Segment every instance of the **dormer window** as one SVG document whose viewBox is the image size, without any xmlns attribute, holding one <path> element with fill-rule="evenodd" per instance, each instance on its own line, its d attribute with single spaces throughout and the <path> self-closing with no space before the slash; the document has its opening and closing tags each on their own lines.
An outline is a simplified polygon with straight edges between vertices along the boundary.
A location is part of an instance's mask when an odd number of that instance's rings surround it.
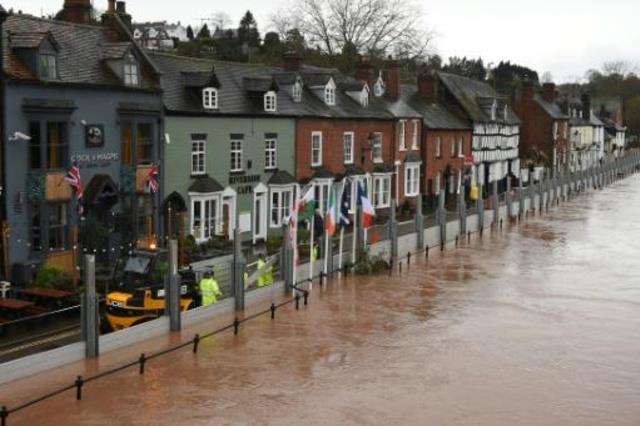
<svg viewBox="0 0 640 426">
<path fill-rule="evenodd" d="M 385 87 L 383 79 L 381 74 L 380 74 L 375 84 L 374 85 L 374 94 L 376 97 L 380 97 L 384 95 L 385 91 Z"/>
<path fill-rule="evenodd" d="M 264 98 L 264 110 L 267 112 L 275 112 L 277 108 L 277 102 L 276 93 L 273 91 L 269 91 L 265 93 Z"/>
<path fill-rule="evenodd" d="M 364 88 L 361 93 L 361 103 L 362 107 L 367 107 L 369 103 L 369 93 L 367 89 L 365 88 Z"/>
<path fill-rule="evenodd" d="M 57 67 L 57 55 L 50 53 L 41 53 L 40 56 L 40 78 L 44 80 L 54 80 L 58 78 Z"/>
<path fill-rule="evenodd" d="M 328 84 L 325 88 L 325 95 L 324 93 L 325 99 L 325 103 L 332 106 L 335 105 L 335 87 L 334 87 L 330 84 Z"/>
<path fill-rule="evenodd" d="M 139 86 L 139 69 L 137 61 L 133 55 L 129 54 L 125 59 L 124 66 L 124 79 L 125 85 L 130 86 Z"/>
<path fill-rule="evenodd" d="M 300 82 L 301 81 L 296 81 L 296 82 L 293 87 L 292 94 L 292 95 L 294 102 L 301 102 L 302 94 L 302 86 Z"/>
<path fill-rule="evenodd" d="M 206 109 L 218 109 L 218 90 L 215 88 L 204 88 L 203 91 L 203 107 Z"/>
</svg>

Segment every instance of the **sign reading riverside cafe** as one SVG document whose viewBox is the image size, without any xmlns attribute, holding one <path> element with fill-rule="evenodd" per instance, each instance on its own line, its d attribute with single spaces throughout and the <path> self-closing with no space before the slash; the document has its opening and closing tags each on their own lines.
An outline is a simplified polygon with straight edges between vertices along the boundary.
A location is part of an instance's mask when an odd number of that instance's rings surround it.
<svg viewBox="0 0 640 426">
<path fill-rule="evenodd" d="M 256 183 L 261 181 L 260 175 L 239 175 L 229 174 L 229 185 L 240 184 L 236 189 L 237 194 L 248 194 L 252 193 L 253 189 L 252 183 Z"/>
</svg>

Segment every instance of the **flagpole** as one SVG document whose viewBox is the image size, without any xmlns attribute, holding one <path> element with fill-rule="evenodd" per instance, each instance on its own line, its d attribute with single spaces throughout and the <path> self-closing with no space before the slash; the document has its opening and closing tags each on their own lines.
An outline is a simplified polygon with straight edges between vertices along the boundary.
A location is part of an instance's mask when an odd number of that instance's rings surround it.
<svg viewBox="0 0 640 426">
<path fill-rule="evenodd" d="M 297 237 L 298 229 L 298 208 L 300 193 L 299 195 L 300 189 L 296 186 L 296 194 L 294 206 L 293 217 L 294 225 L 293 238 L 294 254 L 293 271 L 292 276 L 293 286 L 296 286 L 297 267 L 298 257 Z M 295 294 L 295 289 L 293 291 Z"/>
<path fill-rule="evenodd" d="M 310 222 L 311 226 L 310 233 L 310 241 L 309 264 L 309 280 L 312 284 L 313 280 L 313 272 L 315 260 L 314 259 L 314 239 L 315 217 L 315 208 Z"/>
<path fill-rule="evenodd" d="M 355 265 L 356 261 L 356 242 L 357 238 L 358 208 L 358 200 L 356 199 L 358 196 L 358 188 L 353 186 L 355 182 L 357 186 L 357 181 L 352 180 L 351 190 L 352 190 L 351 204 L 354 209 L 354 216 L 352 238 L 352 265 Z M 355 191 L 355 197 L 353 196 Z"/>
<path fill-rule="evenodd" d="M 340 228 L 339 249 L 339 269 L 341 274 L 342 274 L 343 264 L 343 247 L 344 231 L 344 227 L 341 223 Z"/>
<path fill-rule="evenodd" d="M 324 235 L 324 268 L 323 268 L 325 278 L 328 274 L 328 260 L 329 238 L 329 233 L 327 229 L 326 228 L 327 220 L 327 216 L 325 213 L 324 226 L 325 224 Z M 333 188 L 330 188 L 330 191 L 333 191 Z M 332 194 L 328 195 L 331 197 Z"/>
</svg>

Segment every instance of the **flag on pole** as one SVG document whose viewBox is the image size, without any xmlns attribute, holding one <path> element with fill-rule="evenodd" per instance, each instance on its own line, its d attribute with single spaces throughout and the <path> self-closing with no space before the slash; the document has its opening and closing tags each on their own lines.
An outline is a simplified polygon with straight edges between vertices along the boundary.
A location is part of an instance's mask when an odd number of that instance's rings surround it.
<svg viewBox="0 0 640 426">
<path fill-rule="evenodd" d="M 153 165 L 149 172 L 149 173 L 147 177 L 148 182 L 148 186 L 150 193 L 154 193 L 158 192 L 159 188 L 159 179 L 158 181 L 159 173 L 159 169 L 158 165 Z"/>
<path fill-rule="evenodd" d="M 357 187 L 358 195 L 358 205 L 362 207 L 362 211 L 363 223 L 362 225 L 365 229 L 370 227 L 373 225 L 375 216 L 375 211 L 370 201 L 367 197 L 361 184 L 359 182 Z"/>
<path fill-rule="evenodd" d="M 298 217 L 298 222 L 303 220 L 310 221 L 314 217 L 316 208 L 316 202 L 314 198 L 314 189 L 313 185 L 309 185 L 302 193 L 303 195 L 298 202 L 296 209 Z"/>
<path fill-rule="evenodd" d="M 333 236 L 335 232 L 336 228 L 337 221 L 336 214 L 336 196 L 335 191 L 332 186 L 330 189 L 329 201 L 327 211 L 325 215 L 325 230 L 329 236 Z"/>
<path fill-rule="evenodd" d="M 83 189 L 79 167 L 77 161 L 74 161 L 72 167 L 68 171 L 64 178 L 67 183 L 74 188 L 75 193 L 77 201 L 77 209 L 78 215 L 82 216 L 83 212 Z"/>
<path fill-rule="evenodd" d="M 339 221 L 342 228 L 347 227 L 350 223 L 349 213 L 350 197 L 350 187 L 347 187 L 346 182 L 343 186 L 342 195 L 341 194 L 340 214 Z"/>
</svg>

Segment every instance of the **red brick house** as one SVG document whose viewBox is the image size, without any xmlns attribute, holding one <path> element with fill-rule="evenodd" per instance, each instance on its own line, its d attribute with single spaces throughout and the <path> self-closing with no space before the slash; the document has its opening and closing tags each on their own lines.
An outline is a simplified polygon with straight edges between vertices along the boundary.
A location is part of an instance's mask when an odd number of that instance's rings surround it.
<svg viewBox="0 0 640 426">
<path fill-rule="evenodd" d="M 437 103 L 437 93 L 439 89 L 439 81 L 435 75 L 430 73 L 422 73 L 418 78 L 418 85 L 402 85 L 402 99 L 421 115 L 422 120 L 421 139 L 422 177 L 421 181 L 422 191 L 425 195 L 427 206 L 435 207 L 439 191 L 443 189 L 448 199 L 454 197 L 462 190 L 468 191 L 469 181 L 472 135 L 471 125 L 459 118 L 441 103 Z"/>
<path fill-rule="evenodd" d="M 298 98 L 300 113 L 296 125 L 296 180 L 305 183 L 311 181 L 316 188 L 316 199 L 324 210 L 331 184 L 349 178 L 346 183 L 354 194 L 356 186 L 351 182 L 363 182 L 374 207 L 384 213 L 389 208 L 392 199 L 396 199 L 398 204 L 404 203 L 405 199 L 415 199 L 420 192 L 420 142 L 421 136 L 420 115 L 399 98 L 400 83 L 398 67 L 391 63 L 388 69 L 375 75 L 369 65 L 360 66 L 355 79 L 332 70 L 295 66 L 290 63 L 284 65 L 288 73 L 296 73 Z"/>
<path fill-rule="evenodd" d="M 515 112 L 522 121 L 521 127 L 520 150 L 522 158 L 531 158 L 535 150 L 541 150 L 548 159 L 548 166 L 555 172 L 566 169 L 569 164 L 570 149 L 569 140 L 569 116 L 563 112 L 556 102 L 557 94 L 555 84 L 551 83 L 544 83 L 541 89 L 535 88 L 532 83 L 524 83 L 521 92 L 517 94 L 513 107 Z"/>
</svg>

